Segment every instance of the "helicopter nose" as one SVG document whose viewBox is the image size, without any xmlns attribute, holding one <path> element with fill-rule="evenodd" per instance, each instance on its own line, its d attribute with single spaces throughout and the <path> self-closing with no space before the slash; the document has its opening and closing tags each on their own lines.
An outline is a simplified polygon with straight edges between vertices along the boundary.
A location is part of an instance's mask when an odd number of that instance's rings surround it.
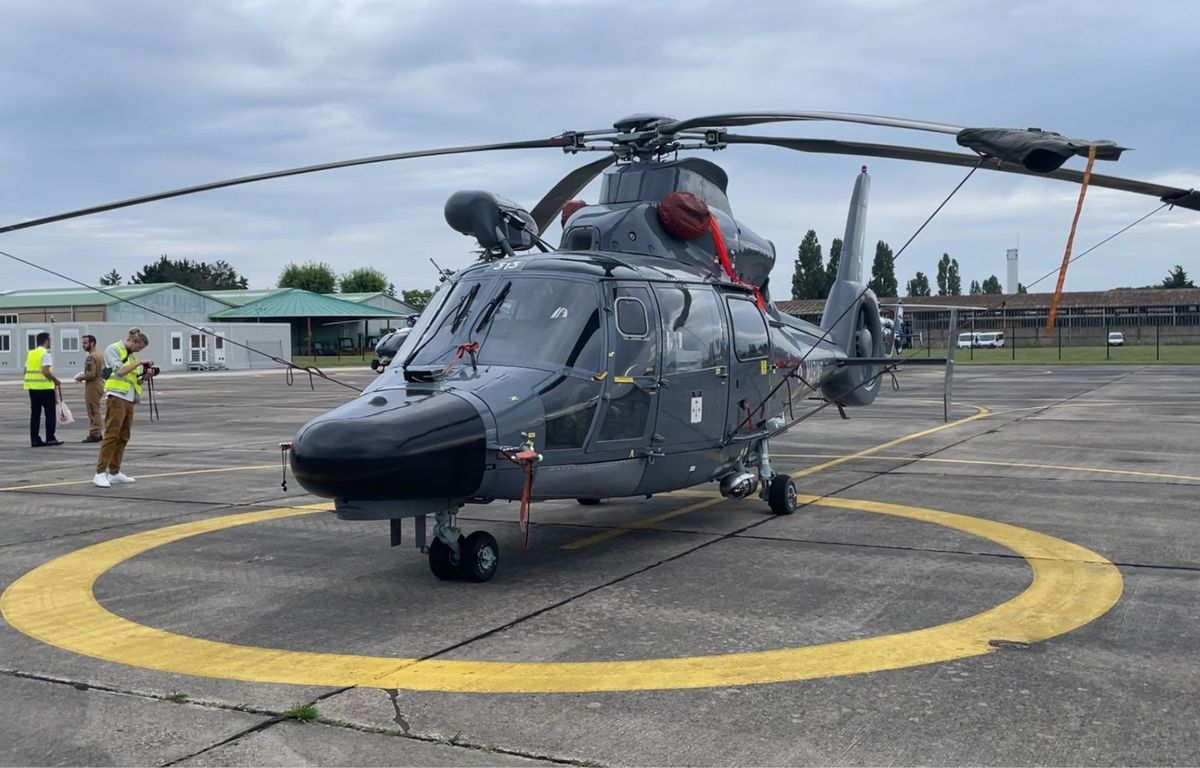
<svg viewBox="0 0 1200 768">
<path fill-rule="evenodd" d="M 482 419 L 474 405 L 451 393 L 407 394 L 403 392 L 380 391 L 363 396 L 305 424 L 293 442 L 291 464 L 295 477 L 306 490 L 321 497 L 351 500 L 375 500 L 465 497 L 473 495 L 480 485 L 485 465 L 486 430 Z"/>
</svg>

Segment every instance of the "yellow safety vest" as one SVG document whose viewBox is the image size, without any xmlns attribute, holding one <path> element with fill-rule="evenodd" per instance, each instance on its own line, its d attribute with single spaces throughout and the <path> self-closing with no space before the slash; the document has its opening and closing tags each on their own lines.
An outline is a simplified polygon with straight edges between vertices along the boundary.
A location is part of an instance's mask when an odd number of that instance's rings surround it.
<svg viewBox="0 0 1200 768">
<path fill-rule="evenodd" d="M 128 393 L 132 391 L 135 395 L 135 399 L 140 398 L 142 390 L 139 380 L 139 370 L 135 367 L 123 376 L 119 376 L 115 368 L 112 374 L 104 383 L 104 392 L 115 392 Z M 109 346 L 109 349 L 117 348 L 119 358 L 122 366 L 138 360 L 137 355 L 126 351 L 122 342 L 117 342 Z M 126 353 L 121 355 L 122 351 Z"/>
<path fill-rule="evenodd" d="M 43 363 L 42 362 L 47 350 L 41 346 L 37 346 L 28 353 L 24 376 L 24 390 L 51 390 L 55 388 L 54 382 L 46 378 L 42 372 Z"/>
</svg>

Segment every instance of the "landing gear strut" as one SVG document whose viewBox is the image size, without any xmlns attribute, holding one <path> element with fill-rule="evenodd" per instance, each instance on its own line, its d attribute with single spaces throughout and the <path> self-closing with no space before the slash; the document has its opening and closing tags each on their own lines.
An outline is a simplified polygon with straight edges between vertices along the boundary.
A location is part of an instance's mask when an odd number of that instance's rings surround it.
<svg viewBox="0 0 1200 768">
<path fill-rule="evenodd" d="M 762 487 L 760 494 L 763 499 L 767 501 L 772 512 L 777 515 L 789 515 L 794 513 L 798 507 L 795 483 L 789 475 L 774 472 L 770 465 L 768 442 L 764 437 L 759 443 L 756 450 L 758 466 L 758 473 Z"/>
<path fill-rule="evenodd" d="M 447 509 L 436 513 L 436 524 L 434 530 L 434 538 L 428 549 L 428 555 L 431 572 L 440 580 L 463 580 L 480 583 L 490 580 L 496 573 L 499 562 L 499 547 L 494 537 L 485 531 L 480 531 L 464 536 L 456 524 L 457 510 Z"/>
</svg>

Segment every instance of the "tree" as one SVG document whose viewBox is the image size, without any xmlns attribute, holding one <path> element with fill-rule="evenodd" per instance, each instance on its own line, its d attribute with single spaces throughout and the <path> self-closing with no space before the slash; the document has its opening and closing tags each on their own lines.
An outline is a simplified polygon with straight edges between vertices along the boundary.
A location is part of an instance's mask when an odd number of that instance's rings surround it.
<svg viewBox="0 0 1200 768">
<path fill-rule="evenodd" d="M 243 289 L 249 285 L 247 279 L 239 275 L 231 265 L 221 259 L 211 264 L 204 262 L 194 262 L 188 259 L 171 259 L 164 253 L 158 261 L 147 265 L 130 279 L 132 284 L 166 283 L 173 282 L 198 290 Z"/>
<path fill-rule="evenodd" d="M 936 280 L 937 284 L 937 296 L 944 296 L 948 294 L 947 280 L 950 263 L 950 258 L 948 254 L 944 253 L 938 263 L 937 268 Z"/>
<path fill-rule="evenodd" d="M 834 238 L 831 243 L 830 247 L 829 260 L 826 268 L 825 285 L 822 295 L 823 298 L 827 298 L 831 290 L 833 285 L 836 281 L 840 263 L 840 258 L 843 242 L 840 238 Z"/>
<path fill-rule="evenodd" d="M 958 263 L 956 259 L 951 259 L 947 273 L 947 294 L 956 296 L 962 294 L 962 282 Z"/>
<path fill-rule="evenodd" d="M 1196 287 L 1193 281 L 1189 279 L 1185 271 L 1181 265 L 1176 265 L 1170 270 L 1168 275 L 1158 287 L 1163 288 L 1194 288 Z"/>
<path fill-rule="evenodd" d="M 971 280 L 969 292 L 972 296 L 978 295 L 982 295 L 983 291 L 980 283 L 976 280 Z"/>
<path fill-rule="evenodd" d="M 412 289 L 401 291 L 401 300 L 419 312 L 424 311 L 432 297 L 434 292 L 433 290 Z"/>
<path fill-rule="evenodd" d="M 396 294 L 396 289 L 394 283 L 389 282 L 385 290 L 385 294 L 390 297 L 395 298 Z"/>
<path fill-rule="evenodd" d="M 371 267 L 363 267 L 342 275 L 339 279 L 339 290 L 343 293 L 373 293 L 386 292 L 389 285 L 386 275 L 378 269 Z"/>
<path fill-rule="evenodd" d="M 1018 283 L 1018 287 L 1017 292 L 1019 294 L 1027 294 L 1028 290 L 1026 286 L 1022 283 Z"/>
<path fill-rule="evenodd" d="M 826 280 L 821 249 L 815 230 L 810 229 L 804 237 L 798 249 L 792 282 L 792 300 L 824 298 L 822 293 Z"/>
<path fill-rule="evenodd" d="M 913 278 L 907 284 L 907 295 L 911 297 L 927 297 L 931 295 L 931 288 L 928 277 L 918 270 Z"/>
<path fill-rule="evenodd" d="M 898 295 L 898 284 L 894 270 L 894 258 L 892 250 L 887 243 L 881 240 L 877 243 L 874 260 L 872 266 L 872 276 L 868 286 L 880 297 L 894 297 Z"/>
<path fill-rule="evenodd" d="M 99 286 L 119 286 L 122 282 L 122 276 L 114 269 L 99 279 Z"/>
<path fill-rule="evenodd" d="M 311 291 L 317 293 L 334 293 L 336 278 L 334 271 L 328 264 L 321 262 L 307 262 L 301 266 L 291 262 L 285 267 L 278 281 L 278 288 L 296 288 Z"/>
<path fill-rule="evenodd" d="M 995 295 L 1002 294 L 1003 290 L 1000 282 L 996 276 L 992 275 L 987 278 L 982 284 L 981 288 L 983 294 L 991 294 Z"/>
</svg>

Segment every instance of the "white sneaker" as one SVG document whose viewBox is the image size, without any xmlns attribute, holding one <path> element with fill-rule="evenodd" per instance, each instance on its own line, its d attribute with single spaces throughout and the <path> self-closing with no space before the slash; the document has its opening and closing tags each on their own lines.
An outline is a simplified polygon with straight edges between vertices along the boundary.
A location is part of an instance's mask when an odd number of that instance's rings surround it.
<svg viewBox="0 0 1200 768">
<path fill-rule="evenodd" d="M 111 484 L 108 475 L 104 473 L 97 473 L 93 479 L 93 484 L 98 487 L 105 488 L 111 487 Z"/>
<path fill-rule="evenodd" d="M 110 484 L 125 483 L 131 483 L 135 482 L 135 478 L 128 476 L 121 472 L 114 474 L 108 474 L 107 479 Z"/>
</svg>

